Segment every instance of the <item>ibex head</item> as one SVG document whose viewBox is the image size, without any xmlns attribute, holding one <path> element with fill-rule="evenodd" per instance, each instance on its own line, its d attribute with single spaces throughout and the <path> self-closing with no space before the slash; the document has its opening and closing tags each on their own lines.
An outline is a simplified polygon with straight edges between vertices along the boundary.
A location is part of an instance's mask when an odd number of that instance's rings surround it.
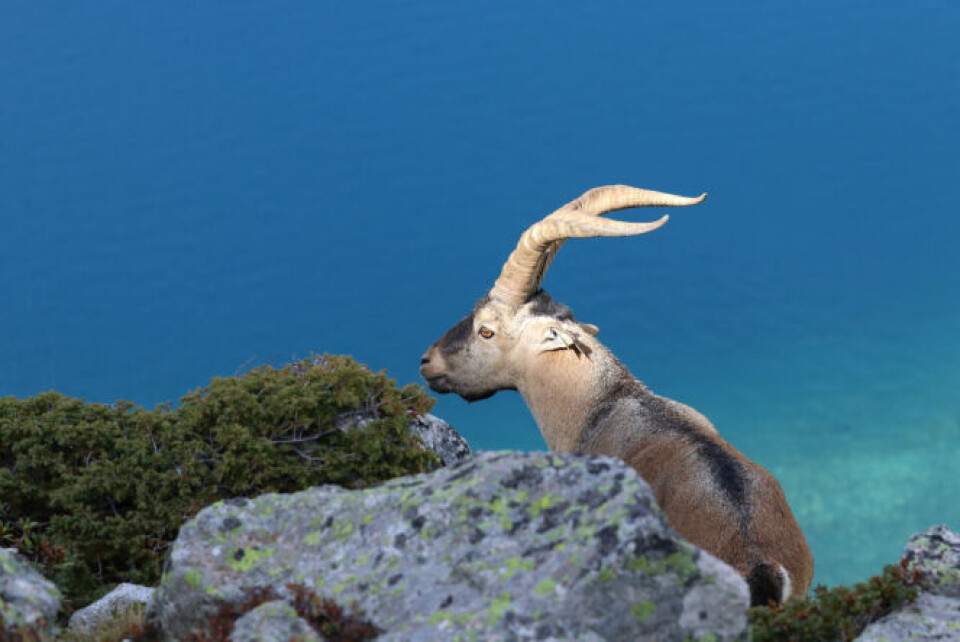
<svg viewBox="0 0 960 642">
<path fill-rule="evenodd" d="M 476 304 L 472 312 L 449 330 L 422 356 L 420 372 L 431 388 L 438 393 L 454 392 L 469 401 L 487 398 L 499 390 L 517 389 L 527 370 L 538 366 L 537 355 L 562 350 L 571 351 L 578 356 L 588 356 L 595 344 L 591 339 L 599 332 L 595 326 L 577 322 L 569 308 L 552 300 L 539 286 L 556 253 L 567 239 L 640 235 L 656 230 L 668 221 L 667 215 L 656 221 L 634 223 L 600 218 L 613 210 L 647 206 L 684 206 L 701 203 L 707 195 L 689 198 L 625 186 L 608 186 L 593 189 L 544 218 L 524 232 L 490 292 Z"/>
</svg>

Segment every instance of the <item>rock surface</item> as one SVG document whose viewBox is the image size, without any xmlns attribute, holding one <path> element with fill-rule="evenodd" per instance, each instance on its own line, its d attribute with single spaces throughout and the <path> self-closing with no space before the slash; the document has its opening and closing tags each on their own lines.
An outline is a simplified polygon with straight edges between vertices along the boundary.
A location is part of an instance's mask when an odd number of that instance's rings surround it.
<svg viewBox="0 0 960 642">
<path fill-rule="evenodd" d="M 397 479 L 374 488 L 352 492 L 328 486 L 288 495 L 270 495 L 215 504 L 185 525 L 172 549 L 165 575 L 149 607 L 150 618 L 170 640 L 204 630 L 208 618 L 226 605 L 235 606 L 247 600 L 251 591 L 270 587 L 278 595 L 289 596 L 288 583 L 304 585 L 352 610 L 354 604 L 385 634 L 379 640 L 531 639 L 612 640 L 746 639 L 747 585 L 726 565 L 682 540 L 668 527 L 645 482 L 619 460 L 548 454 L 484 453 L 431 474 Z"/>
<path fill-rule="evenodd" d="M 69 620 L 68 629 L 75 632 L 89 632 L 108 622 L 115 614 L 137 605 L 145 605 L 150 601 L 155 589 L 128 583 L 123 583 L 99 600 L 73 613 Z"/>
<path fill-rule="evenodd" d="M 426 448 L 435 452 L 441 457 L 445 466 L 452 466 L 470 456 L 472 451 L 466 441 L 445 421 L 431 414 L 415 418 L 408 426 L 408 430 L 419 438 Z"/>
<path fill-rule="evenodd" d="M 903 640 L 960 640 L 960 536 L 941 524 L 911 537 L 904 550 L 904 557 L 908 563 L 908 568 L 918 570 L 923 574 L 920 582 L 923 589 L 915 602 L 867 627 L 859 639 L 874 642 L 897 642 Z"/>
<path fill-rule="evenodd" d="M 921 584 L 926 591 L 946 597 L 960 598 L 960 536 L 944 525 L 938 525 L 923 533 L 916 534 L 909 539 L 904 551 L 904 556 L 908 562 L 908 567 L 920 570 L 922 574 Z"/>
<path fill-rule="evenodd" d="M 910 640 L 960 640 L 960 600 L 926 593 L 922 593 L 915 602 L 869 626 L 857 639 L 863 642 L 894 642 Z"/>
<path fill-rule="evenodd" d="M 15 634 L 32 634 L 37 637 L 31 639 L 53 639 L 55 620 L 60 605 L 61 595 L 56 587 L 20 559 L 16 554 L 3 550 L 0 553 L 0 639 L 16 639 Z"/>
</svg>

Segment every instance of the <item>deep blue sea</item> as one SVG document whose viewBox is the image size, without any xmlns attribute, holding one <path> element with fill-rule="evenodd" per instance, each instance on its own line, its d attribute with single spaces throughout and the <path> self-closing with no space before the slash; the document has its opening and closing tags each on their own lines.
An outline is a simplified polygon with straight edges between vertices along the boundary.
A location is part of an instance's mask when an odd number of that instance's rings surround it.
<svg viewBox="0 0 960 642">
<path fill-rule="evenodd" d="M 705 412 L 729 441 L 778 476 L 814 550 L 819 583 L 859 582 L 896 559 L 908 535 L 940 522 L 960 530 L 960 50 L 960 4 L 948 0 L 765 2 L 400 2 L 14 2 L 0 10 L 0 395 L 28 396 L 50 389 L 100 402 L 130 399 L 148 407 L 177 398 L 216 377 L 323 352 L 348 353 L 403 382 L 416 381 L 419 355 L 489 289 L 522 230 L 593 185 L 620 183 L 690 195 L 711 193 L 705 205 L 674 211 L 666 228 L 639 238 L 575 240 L 565 246 L 544 284 L 548 291 L 601 330 L 600 338 L 650 387 Z M 544 449 L 536 424 L 515 392 L 476 404 L 443 397 L 435 408 L 479 449 Z M 628 220 L 653 220 L 661 211 L 617 212 Z"/>
</svg>

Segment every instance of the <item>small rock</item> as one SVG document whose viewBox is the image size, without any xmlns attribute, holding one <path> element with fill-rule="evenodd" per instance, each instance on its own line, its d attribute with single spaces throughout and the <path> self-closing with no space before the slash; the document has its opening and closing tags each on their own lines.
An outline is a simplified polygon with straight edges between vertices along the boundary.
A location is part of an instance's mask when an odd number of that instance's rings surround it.
<svg viewBox="0 0 960 642">
<path fill-rule="evenodd" d="M 75 612 L 70 618 L 68 626 L 69 630 L 76 632 L 90 632 L 100 627 L 111 620 L 115 615 L 137 605 L 146 605 L 151 598 L 155 589 L 133 584 L 123 583 L 99 600 Z"/>
<path fill-rule="evenodd" d="M 450 466 L 470 456 L 471 449 L 467 442 L 445 421 L 431 414 L 415 417 L 407 426 L 408 431 L 418 437 L 423 447 L 436 453 L 441 457 L 444 466 Z M 374 413 L 367 409 L 358 409 L 343 412 L 334 417 L 333 422 L 335 428 L 342 432 L 348 432 L 366 427 L 375 417 Z"/>
<path fill-rule="evenodd" d="M 0 639 L 17 639 L 16 635 L 22 635 L 27 639 L 36 639 L 43 640 L 52 639 L 55 632 L 55 620 L 60 604 L 61 597 L 59 591 L 53 584 L 31 568 L 16 555 L 4 550 L 0 552 Z"/>
<path fill-rule="evenodd" d="M 419 438 L 425 447 L 440 455 L 445 466 L 451 466 L 463 460 L 471 455 L 471 449 L 467 442 L 445 421 L 431 414 L 427 414 L 416 418 L 408 424 L 408 430 Z"/>
<path fill-rule="evenodd" d="M 915 568 L 922 573 L 921 586 L 930 593 L 947 597 L 960 598 L 960 536 L 944 525 L 933 526 L 926 532 L 916 534 L 909 539 L 904 551 L 904 556 L 908 562 L 910 568 Z"/>
</svg>

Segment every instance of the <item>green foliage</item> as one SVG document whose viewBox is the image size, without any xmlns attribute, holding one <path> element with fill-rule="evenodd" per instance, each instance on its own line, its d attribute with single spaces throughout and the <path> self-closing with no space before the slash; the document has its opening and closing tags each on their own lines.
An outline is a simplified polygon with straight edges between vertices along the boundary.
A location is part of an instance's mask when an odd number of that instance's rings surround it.
<svg viewBox="0 0 960 642">
<path fill-rule="evenodd" d="M 857 584 L 851 589 L 841 585 L 831 589 L 821 586 L 815 587 L 813 596 L 790 601 L 779 607 L 756 607 L 749 610 L 752 639 L 756 642 L 800 642 L 853 640 L 871 623 L 915 599 L 918 592 L 917 586 L 920 575 L 918 571 L 907 569 L 905 562 L 898 565 L 887 565 L 880 576 L 875 576 L 866 582 Z"/>
<path fill-rule="evenodd" d="M 187 394 L 175 409 L 168 404 L 149 411 L 123 401 L 110 405 L 88 403 L 50 391 L 25 400 L 0 398 L 0 546 L 14 546 L 35 562 L 64 591 L 69 607 L 77 608 L 91 602 L 122 581 L 151 585 L 158 581 L 163 557 L 182 524 L 202 508 L 220 499 L 272 492 L 290 492 L 327 482 L 356 489 L 398 476 L 432 470 L 440 461 L 405 429 L 411 417 L 429 411 L 433 401 L 416 384 L 400 389 L 383 373 L 375 373 L 346 356 L 323 356 L 303 360 L 281 368 L 261 367 L 235 378 L 216 378 L 206 387 Z M 336 428 L 352 417 L 357 425 L 349 431 Z"/>
</svg>

